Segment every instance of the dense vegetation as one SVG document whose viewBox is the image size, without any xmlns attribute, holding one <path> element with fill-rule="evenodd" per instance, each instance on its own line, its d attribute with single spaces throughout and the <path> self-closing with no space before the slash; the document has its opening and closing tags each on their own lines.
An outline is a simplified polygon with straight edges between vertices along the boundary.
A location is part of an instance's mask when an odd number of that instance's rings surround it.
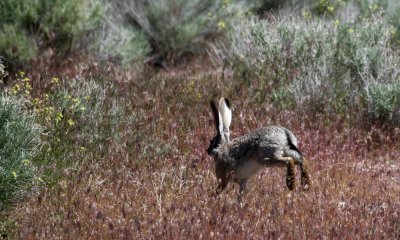
<svg viewBox="0 0 400 240">
<path fill-rule="evenodd" d="M 229 0 L 214 1 L 158 0 L 127 0 L 43 1 L 5 0 L 0 3 L 0 199 L 0 238 L 111 238 L 238 238 L 281 238 L 285 239 L 354 238 L 396 239 L 400 237 L 400 163 L 400 33 L 400 3 L 395 0 L 329 0 L 287 1 Z M 213 94 L 223 94 L 231 99 L 233 106 L 232 136 L 237 137 L 264 125 L 279 124 L 291 129 L 300 140 L 300 150 L 309 158 L 312 187 L 309 191 L 296 190 L 290 192 L 284 187 L 284 169 L 267 169 L 250 181 L 248 193 L 240 205 L 236 200 L 237 186 L 231 186 L 219 197 L 212 196 L 216 185 L 213 162 L 205 152 L 214 130 L 208 103 Z"/>
</svg>

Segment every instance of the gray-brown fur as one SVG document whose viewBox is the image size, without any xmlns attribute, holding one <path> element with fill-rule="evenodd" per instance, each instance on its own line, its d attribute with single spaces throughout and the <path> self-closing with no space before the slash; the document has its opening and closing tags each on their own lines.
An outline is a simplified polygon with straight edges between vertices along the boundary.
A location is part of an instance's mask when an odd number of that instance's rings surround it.
<svg viewBox="0 0 400 240">
<path fill-rule="evenodd" d="M 247 179 L 256 173 L 264 167 L 277 166 L 287 166 L 287 171 L 286 184 L 291 191 L 295 185 L 295 179 L 294 164 L 301 166 L 301 177 L 303 186 L 309 185 L 309 179 L 307 169 L 307 162 L 300 152 L 297 148 L 297 140 L 293 133 L 281 126 L 269 126 L 258 129 L 245 135 L 230 141 L 220 137 L 222 133 L 220 129 L 229 129 L 229 126 L 219 126 L 218 115 L 215 110 L 223 112 L 214 105 L 216 101 L 211 101 L 211 105 L 214 111 L 214 116 L 216 121 L 217 135 L 211 142 L 207 152 L 214 157 L 215 162 L 216 174 L 219 184 L 217 188 L 217 193 L 221 193 L 230 181 L 237 182 L 240 186 L 240 195 L 245 192 Z M 226 104 L 224 108 L 229 108 Z"/>
</svg>

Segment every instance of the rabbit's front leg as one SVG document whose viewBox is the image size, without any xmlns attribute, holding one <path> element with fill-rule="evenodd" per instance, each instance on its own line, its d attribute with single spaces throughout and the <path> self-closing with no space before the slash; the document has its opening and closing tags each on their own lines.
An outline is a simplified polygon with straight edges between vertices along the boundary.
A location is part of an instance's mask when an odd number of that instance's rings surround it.
<svg viewBox="0 0 400 240">
<path fill-rule="evenodd" d="M 216 194 L 219 195 L 226 187 L 228 183 L 229 182 L 225 179 L 220 179 L 220 181 L 216 189 Z"/>
</svg>

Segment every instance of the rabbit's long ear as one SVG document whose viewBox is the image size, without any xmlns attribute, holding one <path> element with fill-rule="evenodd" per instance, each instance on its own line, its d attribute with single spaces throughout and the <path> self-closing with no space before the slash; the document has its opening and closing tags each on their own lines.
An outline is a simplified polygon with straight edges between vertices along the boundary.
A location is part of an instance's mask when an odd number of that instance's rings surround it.
<svg viewBox="0 0 400 240">
<path fill-rule="evenodd" d="M 221 115 L 218 110 L 216 103 L 216 102 L 213 98 L 210 102 L 210 103 L 213 113 L 215 125 L 218 132 L 218 134 L 222 134 L 223 128 L 223 123 Z"/>
<path fill-rule="evenodd" d="M 230 130 L 229 128 L 231 123 L 232 117 L 232 113 L 229 100 L 225 98 L 221 98 L 219 101 L 219 112 L 221 113 L 223 126 L 221 134 L 222 135 L 224 140 L 228 142 L 230 142 Z"/>
<path fill-rule="evenodd" d="M 225 98 L 221 98 L 219 101 L 219 110 L 222 116 L 222 119 L 225 132 L 226 130 L 229 131 L 229 128 L 231 124 L 232 116 L 232 112 L 229 100 Z"/>
</svg>

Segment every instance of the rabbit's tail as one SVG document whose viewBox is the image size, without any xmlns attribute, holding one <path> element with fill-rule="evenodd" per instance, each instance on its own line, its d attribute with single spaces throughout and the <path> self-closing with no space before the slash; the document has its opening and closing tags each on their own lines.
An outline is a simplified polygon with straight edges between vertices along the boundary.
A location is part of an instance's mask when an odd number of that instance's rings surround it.
<svg viewBox="0 0 400 240">
<path fill-rule="evenodd" d="M 288 142 L 289 148 L 290 149 L 286 150 L 286 154 L 288 157 L 292 157 L 295 161 L 302 162 L 303 160 L 303 155 L 297 147 L 297 140 L 295 136 L 290 131 L 286 130 L 286 134 Z"/>
</svg>

